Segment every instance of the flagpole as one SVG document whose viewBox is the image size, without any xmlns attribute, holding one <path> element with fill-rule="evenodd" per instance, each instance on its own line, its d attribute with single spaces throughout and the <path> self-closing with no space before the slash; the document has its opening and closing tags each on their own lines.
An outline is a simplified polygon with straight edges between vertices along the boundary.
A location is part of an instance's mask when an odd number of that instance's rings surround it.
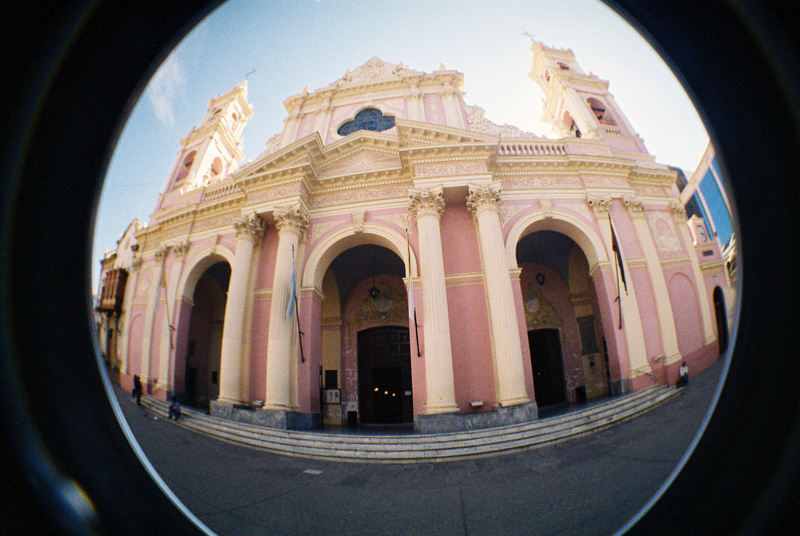
<svg viewBox="0 0 800 536">
<path fill-rule="evenodd" d="M 293 267 L 290 292 L 290 308 L 293 302 L 294 305 L 298 333 L 298 341 L 301 357 L 301 363 L 305 363 L 302 341 L 303 332 L 301 330 L 299 315 L 299 305 L 296 290 L 296 275 L 295 256 L 294 245 L 292 245 L 292 259 Z"/>
<path fill-rule="evenodd" d="M 407 253 L 408 275 L 409 281 L 408 300 L 410 312 L 413 312 L 413 318 L 415 329 L 415 338 L 418 356 L 421 357 L 419 343 L 418 326 L 416 314 L 416 309 L 414 303 L 413 277 L 411 271 L 411 265 L 410 244 L 408 234 L 408 228 L 405 229 L 407 244 Z"/>
</svg>

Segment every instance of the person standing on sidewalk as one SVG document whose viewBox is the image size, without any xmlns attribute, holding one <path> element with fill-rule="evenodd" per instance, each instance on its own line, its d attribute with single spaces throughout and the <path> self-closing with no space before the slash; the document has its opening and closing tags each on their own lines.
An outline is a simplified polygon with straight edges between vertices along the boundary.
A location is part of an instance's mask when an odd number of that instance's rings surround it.
<svg viewBox="0 0 800 536">
<path fill-rule="evenodd" d="M 133 382 L 133 389 L 131 393 L 132 398 L 136 398 L 137 407 L 142 404 L 140 403 L 142 392 L 142 384 L 139 376 L 135 374 Z"/>
</svg>

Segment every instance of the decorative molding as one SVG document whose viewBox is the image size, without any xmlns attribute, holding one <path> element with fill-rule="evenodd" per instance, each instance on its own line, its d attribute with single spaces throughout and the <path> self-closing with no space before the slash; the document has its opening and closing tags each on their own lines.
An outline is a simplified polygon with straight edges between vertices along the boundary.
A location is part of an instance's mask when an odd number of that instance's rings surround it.
<svg viewBox="0 0 800 536">
<path fill-rule="evenodd" d="M 527 328 L 528 330 L 549 327 L 562 327 L 563 321 L 558 315 L 554 307 L 546 298 L 537 283 L 528 283 L 523 290 L 523 300 L 525 312 Z"/>
<path fill-rule="evenodd" d="M 642 200 L 638 197 L 630 195 L 623 195 L 622 199 L 623 203 L 627 208 L 632 218 L 633 217 L 640 217 L 644 216 L 644 208 Z"/>
<path fill-rule="evenodd" d="M 318 223 L 312 223 L 310 229 L 307 235 L 309 242 L 317 239 L 328 231 L 336 227 L 339 227 L 345 223 L 337 219 L 337 221 L 333 221 Z"/>
<path fill-rule="evenodd" d="M 235 235 L 237 240 L 242 239 L 246 239 L 252 241 L 255 247 L 259 244 L 260 240 L 263 235 L 265 228 L 263 220 L 256 213 L 251 213 L 250 215 L 233 219 L 233 226 L 236 233 Z"/>
<path fill-rule="evenodd" d="M 155 259 L 160 262 L 164 259 L 168 252 L 170 248 L 171 247 L 165 244 L 162 244 L 155 252 Z"/>
<path fill-rule="evenodd" d="M 586 197 L 588 205 L 593 209 L 597 217 L 608 217 L 609 210 L 612 200 L 610 196 L 601 196 L 587 195 Z"/>
<path fill-rule="evenodd" d="M 549 198 L 540 198 L 539 201 L 540 206 L 544 213 L 545 218 L 552 218 L 553 213 L 552 202 Z"/>
<path fill-rule="evenodd" d="M 409 201 L 409 208 L 412 212 L 417 220 L 424 215 L 434 215 L 438 218 L 441 218 L 445 205 L 441 186 L 423 189 L 413 188 L 408 189 Z"/>
<path fill-rule="evenodd" d="M 563 205 L 565 209 L 566 208 L 570 209 L 581 216 L 588 221 L 592 221 L 592 214 L 587 203 L 570 203 Z"/>
<path fill-rule="evenodd" d="M 363 209 L 352 212 L 352 217 L 354 232 L 358 234 L 364 231 L 365 218 L 367 211 L 366 209 Z"/>
<path fill-rule="evenodd" d="M 590 188 L 597 188 L 614 189 L 629 188 L 630 186 L 627 180 L 619 178 L 607 177 L 599 177 L 587 176 L 582 178 L 585 187 Z"/>
<path fill-rule="evenodd" d="M 575 177 L 510 177 L 503 180 L 503 183 L 506 189 L 528 189 L 532 188 L 543 189 L 584 189 L 582 181 Z"/>
<path fill-rule="evenodd" d="M 384 215 L 373 216 L 378 219 L 379 219 L 396 224 L 398 226 L 402 229 L 408 229 L 410 225 L 409 216 L 408 214 L 386 214 Z"/>
<path fill-rule="evenodd" d="M 422 165 L 417 165 L 414 169 L 416 177 L 456 176 L 461 175 L 466 175 L 483 174 L 487 173 L 486 163 L 482 162 L 472 162 L 470 163 L 444 164 Z"/>
<path fill-rule="evenodd" d="M 190 243 L 188 238 L 173 246 L 173 251 L 176 257 L 181 258 L 187 253 L 190 247 Z"/>
<path fill-rule="evenodd" d="M 522 211 L 530 207 L 523 205 L 512 205 L 510 206 L 506 206 L 502 208 L 503 226 L 507 223 L 517 214 Z"/>
<path fill-rule="evenodd" d="M 666 213 L 660 211 L 656 212 L 651 212 L 647 214 L 647 218 L 649 226 L 658 250 L 664 252 L 679 252 L 683 250 L 673 224 L 672 218 Z"/>
<path fill-rule="evenodd" d="M 302 240 L 310 220 L 307 209 L 300 202 L 293 205 L 284 206 L 275 208 L 273 215 L 275 219 L 275 226 L 279 233 L 286 232 L 293 232 L 299 235 Z"/>
<path fill-rule="evenodd" d="M 378 200 L 397 198 L 400 199 L 404 197 L 408 194 L 408 189 L 404 186 L 389 186 L 377 188 L 354 188 L 342 191 L 335 191 L 328 193 L 317 194 L 311 197 L 310 202 L 312 208 L 317 208 L 335 205 L 344 205 L 349 203 L 368 202 L 374 202 Z"/>
<path fill-rule="evenodd" d="M 388 81 L 399 80 L 402 75 L 424 74 L 424 73 L 410 69 L 402 63 L 394 64 L 385 61 L 377 57 L 373 57 L 359 67 L 354 70 L 349 70 L 338 80 L 331 85 L 336 87 L 351 86 L 367 84 L 373 84 L 380 81 Z"/>
<path fill-rule="evenodd" d="M 488 185 L 484 186 L 473 184 L 468 185 L 467 207 L 476 217 L 481 211 L 491 210 L 500 214 L 502 201 L 501 196 L 501 184 L 498 180 Z"/>
<path fill-rule="evenodd" d="M 685 209 L 679 201 L 675 200 L 670 200 L 669 206 L 674 215 L 675 219 L 680 222 L 684 222 L 687 221 L 687 217 Z"/>
<path fill-rule="evenodd" d="M 464 108 L 467 118 L 467 129 L 471 131 L 499 136 L 503 138 L 520 138 L 525 137 L 540 138 L 537 135 L 523 131 L 516 127 L 505 124 L 500 126 L 485 118 L 485 110 L 478 106 L 465 105 Z"/>
</svg>

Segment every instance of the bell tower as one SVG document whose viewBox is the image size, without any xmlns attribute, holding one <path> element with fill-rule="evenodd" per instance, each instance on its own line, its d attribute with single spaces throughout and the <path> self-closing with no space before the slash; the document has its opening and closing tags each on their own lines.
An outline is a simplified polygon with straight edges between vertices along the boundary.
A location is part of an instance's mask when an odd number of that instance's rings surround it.
<svg viewBox="0 0 800 536">
<path fill-rule="evenodd" d="M 236 86 L 229 92 L 211 99 L 206 113 L 201 123 L 180 140 L 181 145 L 164 196 L 176 190 L 184 192 L 212 184 L 227 176 L 245 158 L 242 151 L 241 134 L 242 130 L 253 113 L 252 107 L 247 101 L 247 79 Z"/>
<path fill-rule="evenodd" d="M 586 74 L 577 63 L 571 49 L 553 49 L 534 41 L 531 47 L 533 55 L 532 66 L 528 76 L 541 87 L 545 95 L 543 120 L 552 123 L 556 132 L 563 137 L 577 137 L 605 140 L 617 151 L 648 153 L 643 141 L 637 134 L 615 101 L 608 89 L 608 81 L 602 80 L 593 74 Z"/>
</svg>

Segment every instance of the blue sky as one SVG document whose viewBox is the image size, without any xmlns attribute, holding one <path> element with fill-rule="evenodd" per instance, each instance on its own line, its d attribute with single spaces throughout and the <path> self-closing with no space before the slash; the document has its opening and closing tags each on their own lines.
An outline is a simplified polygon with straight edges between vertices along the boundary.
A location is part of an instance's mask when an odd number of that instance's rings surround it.
<svg viewBox="0 0 800 536">
<path fill-rule="evenodd" d="M 135 217 L 146 222 L 177 156 L 180 138 L 201 121 L 210 99 L 231 89 L 249 74 L 248 99 L 256 111 L 244 131 L 244 153 L 251 160 L 263 151 L 267 140 L 283 129 L 283 101 L 308 85 L 311 90 L 323 87 L 375 56 L 429 73 L 442 65 L 465 74 L 466 103 L 483 107 L 489 120 L 499 124 L 506 123 L 539 135 L 555 137 L 548 124 L 541 122 L 543 93 L 527 76 L 531 59 L 529 33 L 548 46 L 572 49 L 581 68 L 610 82 L 610 91 L 651 152 L 663 164 L 677 165 L 691 175 L 709 140 L 702 123 L 674 75 L 637 32 L 610 9 L 595 0 L 295 0 L 285 1 L 229 0 L 193 29 L 162 64 L 132 110 L 113 154 L 97 213 L 92 270 L 93 289 L 97 288 L 99 262 L 105 250 L 115 249 L 117 240 Z"/>
</svg>

